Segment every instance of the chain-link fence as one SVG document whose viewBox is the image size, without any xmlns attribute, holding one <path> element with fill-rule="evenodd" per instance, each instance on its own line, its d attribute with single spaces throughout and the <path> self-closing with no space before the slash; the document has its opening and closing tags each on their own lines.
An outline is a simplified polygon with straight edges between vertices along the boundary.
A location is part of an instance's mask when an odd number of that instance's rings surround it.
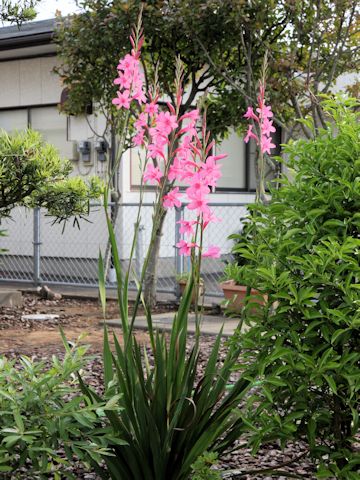
<svg viewBox="0 0 360 480">
<path fill-rule="evenodd" d="M 0 257 L 0 282 L 8 281 L 25 282 L 36 285 L 49 284 L 97 287 L 98 277 L 98 259 L 100 250 L 106 261 L 107 281 L 110 288 L 115 286 L 111 255 L 108 242 L 108 234 L 103 206 L 92 205 L 88 219 L 81 222 L 80 229 L 69 223 L 65 226 L 56 224 L 41 209 L 29 210 L 20 207 L 13 210 L 11 218 L 1 221 L 0 230 L 6 230 L 6 236 L 0 238 L 0 248 L 5 250 Z M 211 207 L 219 221 L 208 225 L 204 237 L 204 247 L 217 244 L 221 249 L 221 259 L 203 258 L 201 275 L 205 283 L 205 291 L 207 296 L 221 296 L 219 284 L 224 270 L 225 263 L 231 260 L 232 241 L 228 238 L 230 234 L 241 231 L 241 219 L 246 216 L 247 208 L 245 204 L 235 203 L 213 203 Z M 167 211 L 163 229 L 158 267 L 157 291 L 178 294 L 176 276 L 189 270 L 189 259 L 179 255 L 175 245 L 181 238 L 178 221 L 182 219 L 190 219 L 190 212 L 184 208 Z M 117 207 L 109 205 L 110 215 L 116 216 L 115 231 L 120 257 L 124 268 L 128 267 L 130 252 L 139 205 L 126 203 Z M 152 204 L 146 204 L 142 207 L 139 231 L 132 268 L 137 275 L 141 270 L 150 241 L 152 221 Z"/>
</svg>

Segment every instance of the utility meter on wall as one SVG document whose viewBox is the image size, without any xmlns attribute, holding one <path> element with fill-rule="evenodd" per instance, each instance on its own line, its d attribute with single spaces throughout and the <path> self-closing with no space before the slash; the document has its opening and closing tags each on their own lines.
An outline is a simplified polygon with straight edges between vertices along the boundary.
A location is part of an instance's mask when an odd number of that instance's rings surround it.
<svg viewBox="0 0 360 480">
<path fill-rule="evenodd" d="M 106 153 L 108 149 L 108 147 L 107 142 L 103 140 L 97 139 L 94 144 L 94 147 L 97 153 L 97 157 L 98 161 L 103 162 L 107 161 L 106 160 Z"/>
<path fill-rule="evenodd" d="M 89 141 L 79 141 L 78 144 L 78 150 L 80 154 L 80 157 L 83 162 L 89 163 L 91 160 L 90 154 L 91 152 L 91 145 Z"/>
</svg>

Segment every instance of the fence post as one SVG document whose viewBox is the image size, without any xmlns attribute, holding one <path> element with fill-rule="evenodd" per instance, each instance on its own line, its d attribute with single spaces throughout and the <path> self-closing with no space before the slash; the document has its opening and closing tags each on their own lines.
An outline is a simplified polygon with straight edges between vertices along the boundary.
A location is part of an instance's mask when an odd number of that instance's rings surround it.
<svg viewBox="0 0 360 480">
<path fill-rule="evenodd" d="M 175 252 L 175 269 L 176 275 L 180 275 L 184 273 L 184 257 L 179 254 L 179 250 L 176 245 L 181 239 L 180 229 L 180 225 L 178 222 L 184 219 L 184 204 L 179 208 L 175 207 L 175 245 L 174 244 Z M 175 282 L 175 294 L 177 299 L 179 299 L 181 295 L 180 288 L 177 282 Z"/>
<path fill-rule="evenodd" d="M 141 225 L 138 226 L 137 239 L 135 247 L 135 269 L 138 279 L 140 279 L 143 266 L 144 253 L 143 250 L 144 245 L 143 236 L 143 232 L 145 229 L 144 225 L 139 224 Z M 135 222 L 134 227 L 135 232 L 136 232 L 137 224 Z"/>
<path fill-rule="evenodd" d="M 40 207 L 34 208 L 33 225 L 33 249 L 34 253 L 33 266 L 33 280 L 35 285 L 41 284 L 41 273 L 40 269 L 41 255 L 40 249 L 41 243 L 40 218 L 41 218 L 40 213 Z"/>
</svg>

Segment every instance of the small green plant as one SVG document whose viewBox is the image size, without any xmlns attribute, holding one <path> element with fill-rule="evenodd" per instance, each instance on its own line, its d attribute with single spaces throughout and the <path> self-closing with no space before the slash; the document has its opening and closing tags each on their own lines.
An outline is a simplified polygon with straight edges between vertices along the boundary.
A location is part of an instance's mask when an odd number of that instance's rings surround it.
<svg viewBox="0 0 360 480">
<path fill-rule="evenodd" d="M 248 332 L 239 336 L 239 341 L 249 356 L 252 365 L 249 374 L 260 381 L 261 388 L 252 398 L 249 411 L 255 433 L 251 439 L 255 451 L 262 442 L 279 438 L 284 445 L 290 439 L 302 439 L 308 442 L 310 454 L 318 468 L 318 478 L 359 479 L 360 453 L 356 443 L 359 432 L 360 384 L 360 162 L 360 118 L 358 101 L 340 99 L 324 101 L 329 123 L 313 140 L 300 140 L 285 147 L 288 165 L 293 171 L 293 180 L 284 182 L 283 187 L 273 193 L 270 205 L 254 205 L 251 220 L 255 233 L 253 243 L 241 244 L 236 248 L 238 254 L 251 261 L 237 270 L 237 281 L 266 293 L 268 299 L 265 305 L 245 309 L 246 321 L 250 327 Z M 314 128 L 311 122 L 307 122 L 307 128 Z"/>
<path fill-rule="evenodd" d="M 192 471 L 193 471 L 192 475 L 191 480 L 221 480 L 221 475 L 219 471 L 212 468 L 213 466 L 217 464 L 218 460 L 218 455 L 214 452 L 204 452 L 204 454 L 196 460 L 192 466 Z"/>
<path fill-rule="evenodd" d="M 84 367 L 88 359 L 85 355 L 87 346 L 75 346 L 71 348 L 67 346 L 63 361 L 53 355 L 49 368 L 42 362 L 36 362 L 25 356 L 20 357 L 19 361 L 9 360 L 5 357 L 0 357 L 0 478 L 18 478 L 20 470 L 26 467 L 27 474 L 31 474 L 35 478 L 48 478 L 52 474 L 56 479 L 65 478 L 76 478 L 65 468 L 70 466 L 76 458 L 88 467 L 98 462 L 107 452 L 106 445 L 110 438 L 102 427 L 106 409 L 114 407 L 111 403 L 91 404 L 86 397 L 78 394 L 77 372 Z M 65 456 L 59 453 L 60 448 L 65 451 Z"/>
</svg>

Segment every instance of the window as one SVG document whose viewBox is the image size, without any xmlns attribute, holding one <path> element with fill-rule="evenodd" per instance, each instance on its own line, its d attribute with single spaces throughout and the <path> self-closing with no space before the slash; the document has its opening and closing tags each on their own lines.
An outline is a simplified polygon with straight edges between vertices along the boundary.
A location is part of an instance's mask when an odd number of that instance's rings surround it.
<svg viewBox="0 0 360 480">
<path fill-rule="evenodd" d="M 234 132 L 231 132 L 229 136 L 216 146 L 215 150 L 216 154 L 225 153 L 229 154 L 226 158 L 220 161 L 222 175 L 217 184 L 216 191 L 233 192 L 254 192 L 256 188 L 255 161 L 257 150 L 256 144 L 252 139 L 249 144 L 245 144 L 243 138 Z M 141 179 L 139 164 L 140 165 L 139 154 L 142 161 L 144 161 L 145 151 L 139 148 L 135 148 L 130 151 L 131 165 L 131 180 L 130 182 L 131 188 L 135 189 L 139 187 Z M 278 129 L 272 141 L 278 146 L 272 151 L 273 155 L 280 155 L 280 149 L 281 133 Z M 276 170 L 267 168 L 266 182 L 270 181 L 278 176 L 278 164 Z"/>
<path fill-rule="evenodd" d="M 22 109 L 20 110 L 16 110 L 0 111 L 0 128 L 5 130 L 9 132 L 13 132 L 19 130 L 25 130 L 28 126 L 28 115 L 26 109 Z"/>
<path fill-rule="evenodd" d="M 246 190 L 246 147 L 242 137 L 238 136 L 235 132 L 231 132 L 228 138 L 224 139 L 216 148 L 216 154 L 225 153 L 229 156 L 220 161 L 222 176 L 219 180 L 217 185 L 216 190 Z"/>
<path fill-rule="evenodd" d="M 34 108 L 30 109 L 30 122 L 31 128 L 41 133 L 45 140 L 56 147 L 63 156 L 67 156 L 65 153 L 64 148 L 67 142 L 66 143 L 67 117 L 59 112 L 56 107 L 41 107 L 39 108 Z"/>
<path fill-rule="evenodd" d="M 44 140 L 52 144 L 58 149 L 61 156 L 69 159 L 73 159 L 73 143 L 67 140 L 67 117 L 59 112 L 56 105 L 47 106 L 23 108 L 8 110 L 0 110 L 0 127 L 9 132 L 13 132 L 19 130 L 23 130 L 29 127 L 40 132 Z"/>
</svg>

